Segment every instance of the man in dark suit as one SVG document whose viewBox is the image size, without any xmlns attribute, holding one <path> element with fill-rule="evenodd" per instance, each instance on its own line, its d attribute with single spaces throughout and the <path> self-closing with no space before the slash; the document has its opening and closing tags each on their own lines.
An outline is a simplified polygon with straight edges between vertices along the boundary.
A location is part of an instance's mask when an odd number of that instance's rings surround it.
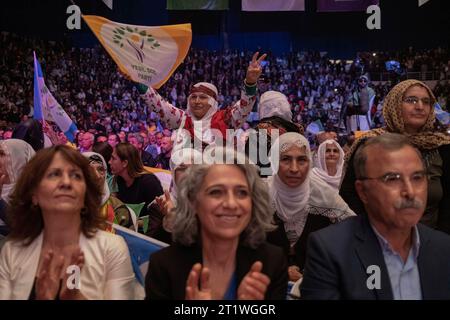
<svg viewBox="0 0 450 320">
<path fill-rule="evenodd" d="M 420 153 L 401 135 L 388 133 L 374 138 L 368 139 L 363 147 L 358 150 L 354 158 L 354 164 L 357 180 L 355 184 L 358 195 L 364 204 L 367 214 L 355 217 L 311 234 L 308 242 L 306 262 L 301 290 L 302 299 L 384 299 L 391 300 L 450 299 L 450 236 L 422 225 L 419 221 L 425 209 L 427 196 L 427 177 Z"/>
</svg>

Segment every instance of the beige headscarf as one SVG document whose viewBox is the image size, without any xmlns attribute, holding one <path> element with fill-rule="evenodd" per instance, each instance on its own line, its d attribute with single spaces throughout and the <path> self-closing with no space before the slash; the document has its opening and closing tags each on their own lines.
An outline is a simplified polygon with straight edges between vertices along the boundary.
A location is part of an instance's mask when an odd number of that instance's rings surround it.
<svg viewBox="0 0 450 320">
<path fill-rule="evenodd" d="M 345 169 L 348 165 L 348 162 L 350 158 L 359 146 L 362 141 L 366 138 L 380 135 L 386 132 L 400 133 L 408 137 L 411 143 L 419 149 L 422 150 L 433 150 L 443 145 L 450 144 L 450 136 L 442 132 L 436 132 L 434 128 L 435 119 L 434 104 L 436 103 L 436 99 L 430 88 L 424 83 L 418 80 L 410 79 L 401 82 L 392 88 L 384 100 L 383 109 L 383 116 L 386 123 L 386 127 L 372 130 L 362 135 L 353 145 L 346 156 L 345 165 Z M 406 133 L 402 115 L 401 106 L 404 94 L 410 87 L 415 85 L 418 85 L 425 88 L 428 92 L 431 100 L 432 109 L 431 109 L 427 120 L 424 126 L 416 133 L 412 134 Z"/>
</svg>

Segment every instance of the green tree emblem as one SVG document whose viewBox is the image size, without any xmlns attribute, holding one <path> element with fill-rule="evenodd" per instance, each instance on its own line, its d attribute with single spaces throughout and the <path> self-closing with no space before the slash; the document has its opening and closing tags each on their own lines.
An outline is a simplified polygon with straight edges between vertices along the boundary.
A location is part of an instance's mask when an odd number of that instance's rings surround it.
<svg viewBox="0 0 450 320">
<path fill-rule="evenodd" d="M 145 57 L 145 54 L 143 50 L 145 43 L 149 44 L 151 49 L 155 49 L 160 46 L 160 45 L 151 34 L 147 34 L 146 30 L 139 30 L 136 26 L 134 29 L 128 26 L 126 27 L 121 26 L 113 29 L 113 42 L 117 44 L 121 49 L 124 45 L 124 43 L 130 45 L 134 50 L 137 58 L 142 64 Z"/>
</svg>

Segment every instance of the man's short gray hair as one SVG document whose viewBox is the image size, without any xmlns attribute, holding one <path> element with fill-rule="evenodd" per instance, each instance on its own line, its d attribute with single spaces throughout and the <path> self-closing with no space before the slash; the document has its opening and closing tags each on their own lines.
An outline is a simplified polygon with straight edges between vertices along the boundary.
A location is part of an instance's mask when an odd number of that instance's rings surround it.
<svg viewBox="0 0 450 320">
<path fill-rule="evenodd" d="M 353 160 L 353 164 L 355 172 L 356 179 L 360 179 L 365 178 L 366 174 L 367 150 L 366 152 L 367 147 L 376 145 L 388 151 L 394 151 L 402 148 L 406 146 L 412 147 L 417 153 L 423 164 L 424 163 L 423 158 L 419 150 L 416 148 L 414 146 L 405 135 L 400 134 L 396 133 L 388 133 L 388 132 L 375 137 L 371 137 L 366 139 L 356 151 Z M 424 170 L 426 167 L 424 164 Z"/>
</svg>

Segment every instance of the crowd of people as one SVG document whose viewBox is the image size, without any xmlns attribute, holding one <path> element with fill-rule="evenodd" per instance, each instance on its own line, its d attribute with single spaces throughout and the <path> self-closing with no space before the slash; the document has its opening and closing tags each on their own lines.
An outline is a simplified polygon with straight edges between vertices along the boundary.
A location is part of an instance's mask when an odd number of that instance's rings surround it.
<svg viewBox="0 0 450 320">
<path fill-rule="evenodd" d="M 14 35 L 1 34 L 8 54 L 2 57 L 1 103 L 5 126 L 20 123 L 3 131 L 0 141 L 0 299 L 137 299 L 136 269 L 125 240 L 114 232 L 114 224 L 170 244 L 150 257 L 144 283 L 146 299 L 241 299 L 246 300 L 285 299 L 289 282 L 296 283 L 290 297 L 310 299 L 450 299 L 450 134 L 438 125 L 433 106 L 439 99 L 426 83 L 412 79 L 367 89 L 366 62 L 345 64 L 318 53 L 293 53 L 280 58 L 266 53 L 227 52 L 220 54 L 192 49 L 185 62 L 159 91 L 130 81 L 119 72 L 102 49 L 70 49 L 59 43 L 44 43 L 30 39 L 17 42 Z M 42 123 L 32 118 L 32 71 L 31 47 L 38 47 L 48 86 L 79 128 L 73 143 L 50 124 L 44 135 Z M 349 127 L 346 143 L 339 139 L 341 119 L 352 116 L 340 113 L 345 105 L 373 118 L 357 139 Z M 367 285 L 371 265 L 380 267 L 382 287 Z M 326 129 L 310 140 L 308 126 L 320 118 Z M 80 280 L 69 287 L 68 267 L 80 270 Z M 170 172 L 172 180 L 169 187 L 156 175 L 159 168 Z M 372 93 L 379 108 L 367 109 Z M 236 136 L 227 136 L 228 129 L 238 130 Z"/>
</svg>

